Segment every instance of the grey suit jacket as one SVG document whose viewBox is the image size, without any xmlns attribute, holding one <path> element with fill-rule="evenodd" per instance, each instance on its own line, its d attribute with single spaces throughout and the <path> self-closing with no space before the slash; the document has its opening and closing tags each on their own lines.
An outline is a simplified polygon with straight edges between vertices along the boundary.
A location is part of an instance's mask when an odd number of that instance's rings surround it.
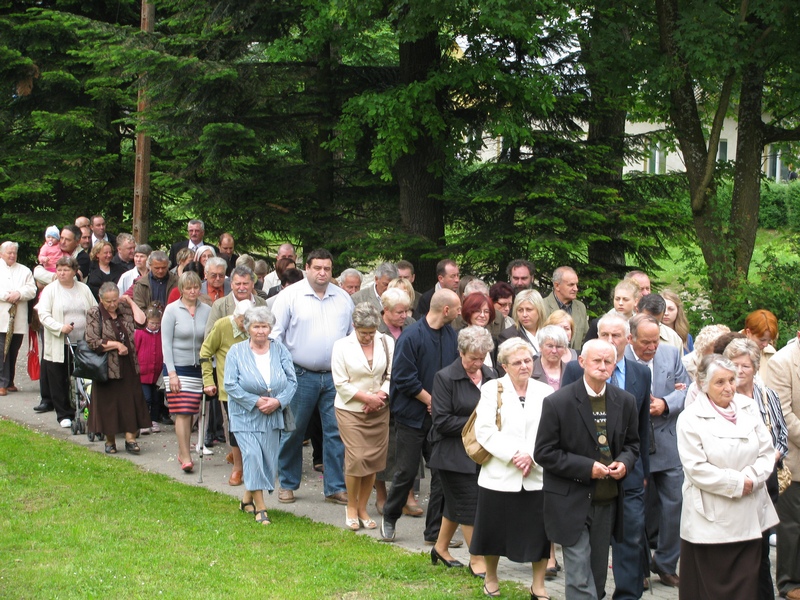
<svg viewBox="0 0 800 600">
<path fill-rule="evenodd" d="M 221 298 L 213 303 L 210 316 L 206 324 L 205 335 L 207 337 L 217 320 L 223 317 L 232 315 L 236 307 L 236 303 L 232 292 Z M 254 294 L 254 306 L 266 306 L 266 301 L 258 295 Z"/>
<path fill-rule="evenodd" d="M 588 320 L 586 308 L 584 304 L 577 299 L 572 302 L 572 318 L 574 322 L 574 329 L 572 338 L 570 342 L 570 347 L 580 352 L 583 342 L 585 336 L 588 331 Z M 553 292 L 544 299 L 545 318 L 560 308 L 554 296 Z"/>
<path fill-rule="evenodd" d="M 351 298 L 356 305 L 362 302 L 368 302 L 377 308 L 380 314 L 383 310 L 383 306 L 375 291 L 375 285 L 373 283 L 352 295 Z"/>
<path fill-rule="evenodd" d="M 683 383 L 687 387 L 691 382 L 681 360 L 681 352 L 676 348 L 659 343 L 653 362 L 652 396 L 666 400 L 668 410 L 659 416 L 651 416 L 656 450 L 650 457 L 650 471 L 654 473 L 682 466 L 677 448 L 676 427 L 677 420 L 684 407 L 686 389 L 676 391 L 675 383 Z M 638 361 L 631 345 L 626 348 L 626 358 Z"/>
</svg>

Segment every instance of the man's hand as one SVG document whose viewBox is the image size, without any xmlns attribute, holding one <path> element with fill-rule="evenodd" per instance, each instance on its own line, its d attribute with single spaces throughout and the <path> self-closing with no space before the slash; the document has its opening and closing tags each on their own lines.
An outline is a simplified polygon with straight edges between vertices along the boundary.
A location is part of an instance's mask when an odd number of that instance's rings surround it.
<svg viewBox="0 0 800 600">
<path fill-rule="evenodd" d="M 609 475 L 609 471 L 608 467 L 599 462 L 595 461 L 592 468 L 592 479 L 603 479 Z"/>
<path fill-rule="evenodd" d="M 616 480 L 619 480 L 626 476 L 627 471 L 626 467 L 624 463 L 617 461 L 613 461 L 608 467 L 610 477 Z"/>
<path fill-rule="evenodd" d="M 667 407 L 665 400 L 656 397 L 651 394 L 650 407 L 650 416 L 658 416 L 662 415 L 665 411 Z"/>
<path fill-rule="evenodd" d="M 210 386 L 205 386 L 203 390 L 206 395 L 209 396 L 215 396 L 217 393 L 217 387 L 214 385 L 208 385 Z"/>
</svg>

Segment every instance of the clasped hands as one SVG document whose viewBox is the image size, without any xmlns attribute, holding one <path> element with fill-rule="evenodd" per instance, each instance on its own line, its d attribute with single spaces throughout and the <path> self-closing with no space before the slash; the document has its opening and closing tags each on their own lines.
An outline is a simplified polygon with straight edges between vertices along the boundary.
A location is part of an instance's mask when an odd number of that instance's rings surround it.
<svg viewBox="0 0 800 600">
<path fill-rule="evenodd" d="M 369 413 L 375 412 L 384 408 L 388 399 L 388 394 L 380 389 L 378 392 L 372 393 L 366 393 L 363 402 L 362 412 Z"/>
<path fill-rule="evenodd" d="M 256 408 L 264 414 L 268 415 L 274 412 L 280 408 L 280 402 L 275 398 L 264 396 L 260 396 L 256 403 Z"/>
<path fill-rule="evenodd" d="M 529 454 L 519 451 L 512 457 L 512 461 L 513 465 L 522 471 L 523 477 L 527 477 L 530 472 L 534 462 L 532 458 Z"/>
<path fill-rule="evenodd" d="M 616 480 L 620 480 L 625 476 L 627 471 L 624 463 L 617 461 L 612 462 L 607 466 L 597 461 L 595 461 L 592 468 L 592 473 L 591 475 L 592 479 L 603 479 L 609 477 Z"/>
</svg>

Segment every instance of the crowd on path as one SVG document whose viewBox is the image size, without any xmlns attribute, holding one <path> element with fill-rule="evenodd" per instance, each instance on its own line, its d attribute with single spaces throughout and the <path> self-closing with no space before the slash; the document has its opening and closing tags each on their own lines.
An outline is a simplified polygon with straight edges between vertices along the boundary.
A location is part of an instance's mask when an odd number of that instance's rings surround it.
<svg viewBox="0 0 800 600">
<path fill-rule="evenodd" d="M 17 391 L 14 372 L 25 332 L 41 340 L 39 413 L 53 412 L 61 427 L 74 427 L 84 416 L 71 372 L 82 351 L 106 358 L 91 386 L 87 429 L 103 438 L 105 452 L 115 455 L 120 435 L 127 453 L 142 453 L 139 440 L 174 424 L 180 470 L 193 472 L 192 452 L 207 453 L 215 443 L 229 444 L 230 486 L 244 486 L 239 508 L 259 525 L 270 525 L 264 491 L 286 504 L 300 500 L 303 444 L 312 444 L 314 469 L 323 473 L 324 501 L 344 506 L 344 528 L 375 529 L 386 543 L 398 538 L 401 516 L 424 518 L 432 565 L 469 568 L 488 597 L 500 596 L 499 557 L 532 565 L 531 598 L 548 599 L 547 581 L 563 576 L 567 599 L 604 598 L 611 547 L 615 599 L 640 599 L 655 573 L 661 586 L 676 587 L 684 600 L 775 598 L 769 543 L 778 545 L 774 579 L 781 597 L 800 600 L 800 335 L 776 352 L 777 319 L 765 308 L 746 315 L 742 332 L 713 324 L 692 336 L 680 296 L 667 289 L 654 294 L 647 274 L 634 270 L 616 285 L 609 312 L 590 321 L 579 295 L 579 274 L 567 265 L 554 270 L 550 294 L 539 294 L 534 264 L 521 258 L 507 265 L 508 280 L 492 283 L 460 275 L 458 263 L 445 258 L 436 265 L 437 285 L 421 294 L 414 287 L 414 265 L 407 261 L 378 264 L 368 285 L 360 271 L 346 268 L 335 279 L 333 256 L 325 249 L 312 250 L 300 263 L 291 243 L 279 247 L 273 272 L 265 262 L 235 253 L 233 235 L 224 232 L 214 246 L 206 241 L 203 221 L 189 220 L 186 237 L 165 252 L 106 231 L 105 219 L 98 214 L 62 228 L 48 227 L 33 270 L 17 262 L 17 243 L 0 243 L 0 397 Z M 467 566 L 451 555 L 459 526 L 470 553 Z M 425 511 L 414 494 L 422 477 L 430 477 L 430 496 Z M 468 431 L 483 453 L 479 462 L 467 454 L 464 441 Z M 189 440 L 202 412 L 197 446 Z M 556 559 L 555 544 L 562 546 L 563 566 Z M 374 488 L 377 499 L 372 515 L 368 503 Z"/>
</svg>

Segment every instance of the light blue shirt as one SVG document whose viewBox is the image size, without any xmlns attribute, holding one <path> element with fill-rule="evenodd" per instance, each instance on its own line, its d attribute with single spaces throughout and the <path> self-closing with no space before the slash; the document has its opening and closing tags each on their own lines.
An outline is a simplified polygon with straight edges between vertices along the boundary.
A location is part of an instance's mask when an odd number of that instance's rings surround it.
<svg viewBox="0 0 800 600">
<path fill-rule="evenodd" d="M 614 374 L 617 378 L 618 387 L 624 390 L 625 389 L 626 377 L 625 378 L 626 370 L 625 362 L 624 357 L 615 365 L 615 369 L 612 373 L 612 377 L 607 380 L 607 383 L 613 384 Z"/>
<path fill-rule="evenodd" d="M 349 294 L 337 286 L 329 283 L 322 299 L 316 293 L 306 278 L 283 290 L 277 297 L 272 310 L 276 320 L 271 336 L 282 341 L 291 354 L 295 364 L 312 371 L 330 371 L 333 345 L 336 341 L 348 335 L 352 330 L 352 315 L 354 306 Z"/>
</svg>

